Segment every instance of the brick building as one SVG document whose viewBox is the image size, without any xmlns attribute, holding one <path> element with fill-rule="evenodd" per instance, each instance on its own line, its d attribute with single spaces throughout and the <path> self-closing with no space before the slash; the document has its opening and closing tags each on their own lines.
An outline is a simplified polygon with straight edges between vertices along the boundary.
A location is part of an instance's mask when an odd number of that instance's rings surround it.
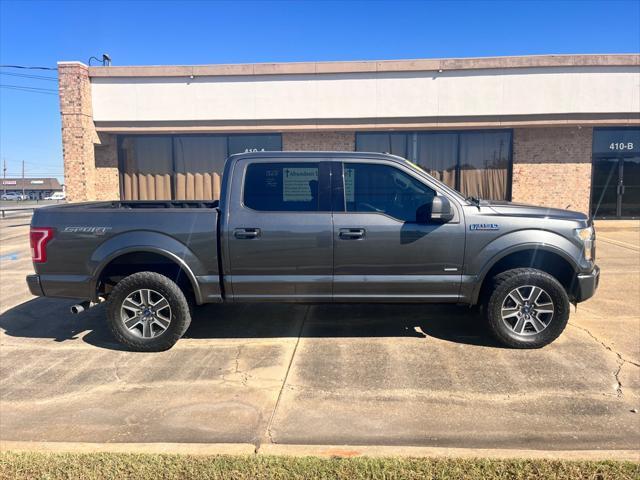
<svg viewBox="0 0 640 480">
<path fill-rule="evenodd" d="M 465 194 L 578 210 L 600 217 L 640 217 L 640 55 L 568 55 L 428 60 L 180 66 L 89 67 L 77 62 L 58 63 L 66 191 L 69 201 L 116 199 L 209 199 L 218 197 L 220 176 L 227 155 L 251 150 L 353 150 L 390 152 L 408 158 Z"/>
</svg>

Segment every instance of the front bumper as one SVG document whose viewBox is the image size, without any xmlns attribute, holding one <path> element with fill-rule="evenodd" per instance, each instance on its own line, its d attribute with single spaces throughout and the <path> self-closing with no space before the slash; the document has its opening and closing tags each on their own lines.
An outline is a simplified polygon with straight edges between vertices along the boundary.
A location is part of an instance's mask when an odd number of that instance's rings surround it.
<svg viewBox="0 0 640 480">
<path fill-rule="evenodd" d="M 574 295 L 576 302 L 582 302 L 592 297 L 595 293 L 598 287 L 600 274 L 600 268 L 596 265 L 590 273 L 584 274 L 578 274 L 576 278 L 576 283 Z"/>
<path fill-rule="evenodd" d="M 44 296 L 44 294 L 40 280 L 40 276 L 36 274 L 27 275 L 26 279 L 29 289 L 32 295 L 37 296 Z"/>
</svg>

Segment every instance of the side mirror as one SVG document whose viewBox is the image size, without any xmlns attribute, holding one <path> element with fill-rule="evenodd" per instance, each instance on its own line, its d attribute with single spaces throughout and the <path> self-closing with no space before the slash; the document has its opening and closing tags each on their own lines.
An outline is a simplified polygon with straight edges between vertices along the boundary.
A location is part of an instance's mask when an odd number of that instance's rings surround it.
<svg viewBox="0 0 640 480">
<path fill-rule="evenodd" d="M 432 204 L 431 219 L 432 221 L 447 222 L 452 220 L 454 216 L 452 208 L 450 201 L 446 197 L 442 196 L 434 196 Z"/>
</svg>

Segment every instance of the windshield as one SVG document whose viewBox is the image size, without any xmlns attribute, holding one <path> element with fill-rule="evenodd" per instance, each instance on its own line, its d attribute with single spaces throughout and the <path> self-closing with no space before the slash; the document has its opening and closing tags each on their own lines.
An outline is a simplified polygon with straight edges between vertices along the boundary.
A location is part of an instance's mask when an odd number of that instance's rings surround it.
<svg viewBox="0 0 640 480">
<path fill-rule="evenodd" d="M 407 165 L 415 171 L 419 173 L 427 175 L 439 184 L 444 189 L 449 193 L 455 196 L 462 201 L 469 202 L 463 194 L 456 190 L 450 187 L 444 183 L 436 179 L 420 166 L 409 160 L 403 158 Z"/>
</svg>

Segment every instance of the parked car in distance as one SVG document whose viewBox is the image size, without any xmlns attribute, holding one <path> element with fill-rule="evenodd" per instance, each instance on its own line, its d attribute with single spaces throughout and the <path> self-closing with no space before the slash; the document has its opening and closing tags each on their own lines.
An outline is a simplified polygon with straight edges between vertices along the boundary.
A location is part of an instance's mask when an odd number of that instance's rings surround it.
<svg viewBox="0 0 640 480">
<path fill-rule="evenodd" d="M 44 197 L 44 200 L 64 200 L 66 199 L 66 195 L 65 192 L 54 192 L 52 195 Z"/>
<path fill-rule="evenodd" d="M 26 278 L 33 295 L 81 299 L 71 310 L 77 313 L 106 298 L 108 323 L 115 338 L 134 351 L 168 350 L 188 329 L 193 304 L 257 302 L 448 303 L 482 305 L 492 334 L 503 344 L 515 348 L 538 348 L 555 340 L 567 325 L 571 303 L 582 302 L 595 294 L 600 271 L 595 262 L 595 232 L 591 221 L 584 213 L 466 197 L 402 158 L 385 154 L 354 152 L 262 152 L 233 155 L 225 163 L 220 201 L 114 201 L 45 206 L 34 211 L 30 233 L 35 274 Z"/>
<path fill-rule="evenodd" d="M 29 199 L 29 196 L 25 194 L 25 195 L 18 193 L 5 193 L 0 196 L 1 200 L 18 201 L 24 201 Z"/>
</svg>

